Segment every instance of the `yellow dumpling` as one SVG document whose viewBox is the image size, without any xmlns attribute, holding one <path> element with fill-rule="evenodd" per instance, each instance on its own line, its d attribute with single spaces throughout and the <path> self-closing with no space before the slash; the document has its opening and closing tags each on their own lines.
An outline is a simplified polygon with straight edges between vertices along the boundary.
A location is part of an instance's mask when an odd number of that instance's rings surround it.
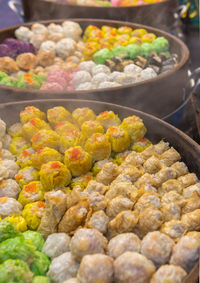
<svg viewBox="0 0 200 283">
<path fill-rule="evenodd" d="M 121 124 L 120 127 L 127 131 L 131 139 L 131 142 L 135 142 L 143 138 L 147 131 L 145 126 L 141 118 L 138 117 L 134 115 L 132 116 L 130 116 L 124 119 Z"/>
<path fill-rule="evenodd" d="M 111 153 L 111 143 L 110 143 L 108 138 L 105 134 L 97 133 L 95 134 L 94 134 L 90 137 L 87 140 L 85 144 L 85 150 L 90 153 L 91 156 L 93 161 L 97 161 L 105 159 L 109 157 Z"/>
<path fill-rule="evenodd" d="M 87 186 L 90 180 L 91 181 L 93 178 L 93 176 L 91 172 L 89 172 L 85 174 L 78 177 L 72 179 L 70 186 L 73 188 L 76 186 L 80 186 L 83 189 L 85 189 Z"/>
<path fill-rule="evenodd" d="M 38 133 L 33 136 L 31 140 L 32 144 L 32 146 L 34 149 L 38 149 L 42 147 L 48 147 L 56 149 L 58 149 L 59 144 L 59 140 L 60 138 L 58 134 L 54 131 L 50 130 L 39 130 Z"/>
<path fill-rule="evenodd" d="M 27 141 L 31 140 L 32 136 L 34 136 L 38 131 L 43 129 L 50 130 L 51 130 L 50 125 L 45 122 L 45 121 L 40 119 L 36 117 L 30 120 L 26 123 L 23 125 L 22 130 L 22 135 Z"/>
<path fill-rule="evenodd" d="M 61 122 L 60 122 L 57 124 L 56 125 L 54 128 L 54 129 L 57 133 L 57 134 L 61 135 L 65 132 L 69 130 L 74 130 L 78 131 L 79 129 L 77 125 L 73 124 L 68 121 L 63 121 Z"/>
<path fill-rule="evenodd" d="M 25 232 L 27 229 L 27 225 L 26 221 L 22 216 L 18 214 L 14 214 L 14 215 L 6 217 L 6 218 L 3 219 L 6 220 L 10 222 L 17 228 L 19 232 Z"/>
<path fill-rule="evenodd" d="M 109 127 L 106 133 L 106 135 L 108 139 L 111 144 L 112 151 L 117 153 L 122 152 L 128 149 L 130 145 L 130 138 L 127 131 L 122 128 L 116 126 L 112 126 L 110 127 Z"/>
<path fill-rule="evenodd" d="M 37 171 L 34 167 L 30 166 L 26 166 L 28 167 L 25 167 L 18 171 L 18 172 L 15 176 L 16 181 L 18 182 L 21 188 L 25 185 L 26 185 L 31 182 L 33 181 L 37 181 L 39 178 L 39 174 L 38 169 Z"/>
<path fill-rule="evenodd" d="M 84 122 L 81 127 L 81 135 L 79 140 L 79 144 L 83 146 L 88 138 L 92 135 L 96 133 L 100 133 L 102 134 L 104 133 L 104 129 L 102 125 L 97 120 L 93 121 L 89 120 L 89 121 Z"/>
<path fill-rule="evenodd" d="M 92 112 L 94 111 L 86 107 L 84 108 L 79 108 L 75 109 L 72 113 L 72 115 L 74 119 L 80 127 L 85 121 L 94 120 L 96 119 L 96 116 L 94 112 Z"/>
<path fill-rule="evenodd" d="M 11 125 L 8 130 L 8 134 L 12 137 L 17 137 L 22 136 L 22 124 L 20 123 L 16 123 L 12 125 Z"/>
<path fill-rule="evenodd" d="M 119 115 L 117 115 L 112 111 L 103 111 L 105 112 L 101 112 L 97 117 L 97 121 L 102 125 L 105 130 L 105 131 L 111 126 L 116 126 L 120 125 L 121 122 L 118 116 Z"/>
<path fill-rule="evenodd" d="M 24 150 L 18 155 L 16 163 L 22 168 L 29 166 L 33 165 L 32 164 L 32 159 L 31 161 L 32 156 L 35 152 L 35 150 L 31 147 L 29 148 Z"/>
<path fill-rule="evenodd" d="M 24 206 L 29 203 L 35 202 L 36 201 L 43 200 L 44 198 L 44 190 L 42 185 L 41 182 L 37 181 L 33 181 L 23 187 L 23 188 L 19 195 L 18 201 Z"/>
<path fill-rule="evenodd" d="M 28 122 L 30 120 L 37 117 L 38 118 L 42 120 L 45 120 L 46 116 L 44 112 L 41 111 L 37 108 L 33 106 L 27 106 L 24 110 L 20 112 L 20 119 L 22 124 L 24 124 Z"/>
<path fill-rule="evenodd" d="M 68 149 L 71 147 L 75 146 L 79 144 L 80 132 L 76 130 L 69 130 L 65 132 L 61 135 L 60 140 L 59 147 L 59 151 L 62 153 L 63 153 Z"/>
<path fill-rule="evenodd" d="M 70 183 L 71 179 L 71 174 L 67 167 L 62 163 L 58 161 L 51 161 L 47 163 L 42 165 L 40 172 L 40 180 L 45 190 L 45 191 L 49 191 L 55 189 L 55 188 L 64 187 L 68 185 Z"/>
<path fill-rule="evenodd" d="M 65 154 L 64 161 L 67 167 L 68 167 L 72 174 L 72 176 L 79 176 L 86 173 L 91 169 L 92 165 L 92 160 L 91 155 L 84 150 L 79 146 L 74 147 L 70 148 L 69 149 L 65 151 Z"/>
<path fill-rule="evenodd" d="M 47 118 L 50 123 L 53 127 L 58 123 L 63 121 L 67 121 L 72 122 L 73 120 L 71 113 L 63 107 L 61 106 L 57 106 L 47 110 Z"/>
<path fill-rule="evenodd" d="M 138 152 L 142 152 L 143 151 L 152 144 L 151 141 L 147 140 L 149 139 L 144 138 L 142 139 L 141 139 L 133 144 L 131 149 L 134 151 Z"/>
<path fill-rule="evenodd" d="M 32 146 L 31 145 L 31 144 L 26 141 L 23 137 L 15 137 L 14 139 L 13 137 L 11 144 L 10 142 L 9 148 L 10 152 L 14 155 L 18 155 L 24 150 Z"/>
<path fill-rule="evenodd" d="M 41 219 L 44 213 L 45 209 L 45 202 L 41 201 L 37 201 L 37 202 L 30 203 L 26 205 L 25 206 L 23 211 L 22 212 L 22 217 L 25 219 L 29 229 L 34 230 L 36 230 L 38 227 L 41 221 Z"/>
<path fill-rule="evenodd" d="M 41 147 L 33 154 L 31 158 L 33 166 L 38 169 L 40 169 L 42 165 L 50 161 L 62 161 L 63 158 L 61 154 L 56 150 L 52 148 L 46 147 Z"/>
</svg>

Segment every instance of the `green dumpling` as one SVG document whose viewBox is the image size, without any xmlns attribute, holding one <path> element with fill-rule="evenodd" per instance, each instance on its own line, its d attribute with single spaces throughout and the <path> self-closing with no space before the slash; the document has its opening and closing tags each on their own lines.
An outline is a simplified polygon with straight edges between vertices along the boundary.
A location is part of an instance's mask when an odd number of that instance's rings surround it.
<svg viewBox="0 0 200 283">
<path fill-rule="evenodd" d="M 169 42 L 166 38 L 162 37 L 160 37 L 156 38 L 153 42 L 152 45 L 154 49 L 157 53 L 164 52 L 169 50 Z"/>
<path fill-rule="evenodd" d="M 44 244 L 44 240 L 42 236 L 39 232 L 33 231 L 27 230 L 29 231 L 24 232 L 23 235 L 26 241 L 30 244 L 34 246 L 35 246 L 38 251 L 41 251 Z"/>
<path fill-rule="evenodd" d="M 46 274 L 48 270 L 50 265 L 50 261 L 48 257 L 43 253 L 38 251 L 36 251 L 34 257 L 34 261 L 31 265 L 30 268 L 32 272 L 36 275 L 46 275 Z"/>
<path fill-rule="evenodd" d="M 135 44 L 131 44 L 127 46 L 126 45 L 126 49 L 128 53 L 128 55 L 130 59 L 134 59 L 138 56 L 141 55 L 141 47 L 139 45 Z"/>
<path fill-rule="evenodd" d="M 32 283 L 50 283 L 50 281 L 48 277 L 44 276 L 35 276 Z"/>
<path fill-rule="evenodd" d="M 112 57 L 112 53 L 109 49 L 105 48 L 104 48 L 100 50 L 93 55 L 93 59 L 96 64 L 104 64 L 106 60 L 111 58 Z"/>
<path fill-rule="evenodd" d="M 33 278 L 33 274 L 30 270 L 27 264 L 27 263 L 22 260 L 18 259 L 14 260 L 13 259 L 9 259 L 4 262 L 5 263 L 0 264 L 0 282 L 3 283 L 28 283 L 32 282 Z M 45 283 L 49 281 L 44 282 Z"/>
<path fill-rule="evenodd" d="M 1 222 L 0 220 L 0 242 L 4 241 L 10 238 L 13 238 L 20 235 L 20 234 L 16 227 L 10 222 L 6 220 L 2 220 Z"/>
<path fill-rule="evenodd" d="M 123 58 L 121 59 L 127 58 L 129 57 L 128 52 L 126 48 L 127 47 L 122 46 L 118 46 L 116 47 L 112 50 L 112 52 L 114 57 L 118 57 Z"/>
<path fill-rule="evenodd" d="M 143 43 L 141 46 L 141 50 L 142 56 L 146 57 L 150 56 L 149 55 L 153 50 L 153 45 L 150 43 Z"/>
<path fill-rule="evenodd" d="M 36 250 L 34 246 L 27 243 L 23 237 L 17 237 L 10 239 L 6 240 L 0 244 L 0 263 L 4 262 L 5 260 L 12 259 L 19 259 L 23 260 L 29 264 L 30 264 L 33 262 L 35 251 Z"/>
</svg>

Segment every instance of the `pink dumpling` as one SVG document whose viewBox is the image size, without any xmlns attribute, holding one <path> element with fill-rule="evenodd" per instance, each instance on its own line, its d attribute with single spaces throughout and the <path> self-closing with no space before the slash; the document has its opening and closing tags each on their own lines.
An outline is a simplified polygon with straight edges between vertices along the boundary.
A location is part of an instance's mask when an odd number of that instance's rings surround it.
<svg viewBox="0 0 200 283">
<path fill-rule="evenodd" d="M 64 88 L 68 87 L 67 86 L 67 82 L 65 78 L 61 77 L 50 76 L 50 77 L 48 76 L 46 80 L 46 82 L 50 83 L 54 83 L 54 82 L 59 84 Z"/>
<path fill-rule="evenodd" d="M 111 0 L 111 5 L 114 6 L 120 6 L 121 0 Z"/>
<path fill-rule="evenodd" d="M 64 90 L 63 85 L 62 87 L 59 83 L 53 82 L 47 82 L 45 83 L 41 86 L 40 90 L 51 90 L 62 91 Z"/>
<path fill-rule="evenodd" d="M 142 5 L 146 4 L 146 2 L 142 0 L 141 0 L 137 2 L 137 5 Z"/>
</svg>

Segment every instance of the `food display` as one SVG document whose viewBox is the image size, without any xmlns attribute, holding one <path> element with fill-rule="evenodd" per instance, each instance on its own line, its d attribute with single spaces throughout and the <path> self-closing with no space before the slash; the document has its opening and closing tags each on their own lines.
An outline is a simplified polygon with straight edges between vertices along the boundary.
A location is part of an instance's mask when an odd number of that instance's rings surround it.
<svg viewBox="0 0 200 283">
<path fill-rule="evenodd" d="M 98 114 L 88 107 L 76 108 L 71 112 L 61 106 L 52 107 L 45 112 L 34 106 L 28 106 L 19 113 L 19 122 L 8 126 L 0 119 L 1 156 L 0 170 L 0 282 L 67 283 L 92 283 L 96 282 L 117 283 L 139 282 L 143 283 L 182 282 L 184 278 L 191 270 L 199 258 L 200 238 L 200 183 L 195 173 L 190 173 L 187 166 L 181 159 L 181 154 L 166 141 L 162 140 L 154 144 L 145 137 L 147 130 L 142 119 L 133 115 L 121 120 L 117 113 L 107 110 Z"/>
<path fill-rule="evenodd" d="M 165 0 L 110 0 L 112 1 L 104 0 L 42 0 L 44 1 L 48 1 L 60 3 L 64 4 L 81 5 L 86 6 L 105 7 L 120 7 L 135 6 L 139 6 L 144 5 L 153 4 L 164 1 Z"/>
<path fill-rule="evenodd" d="M 72 91 L 91 90 L 125 86 L 136 83 L 155 78 L 161 74 L 167 72 L 175 67 L 178 62 L 178 55 L 170 53 L 170 43 L 166 38 L 149 32 L 143 28 L 133 29 L 126 26 L 122 26 L 118 28 L 106 25 L 99 27 L 92 25 L 88 25 L 84 31 L 78 23 L 70 21 L 65 21 L 61 25 L 52 23 L 47 26 L 39 23 L 33 24 L 30 29 L 24 26 L 21 26 L 15 30 L 15 38 L 6 38 L 0 45 L 0 84 L 9 86 L 32 89 L 64 91 Z"/>
</svg>

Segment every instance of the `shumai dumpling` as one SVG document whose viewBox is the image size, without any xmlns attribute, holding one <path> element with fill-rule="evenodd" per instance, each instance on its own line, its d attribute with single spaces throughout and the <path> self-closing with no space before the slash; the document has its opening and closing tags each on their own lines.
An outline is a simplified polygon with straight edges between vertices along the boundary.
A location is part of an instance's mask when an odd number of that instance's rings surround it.
<svg viewBox="0 0 200 283">
<path fill-rule="evenodd" d="M 71 179 L 71 174 L 67 167 L 62 163 L 59 161 L 50 161 L 49 163 L 43 164 L 39 173 L 41 182 L 44 188 L 44 190 L 48 191 L 59 187 L 63 187 L 68 185 L 70 183 Z"/>
</svg>

